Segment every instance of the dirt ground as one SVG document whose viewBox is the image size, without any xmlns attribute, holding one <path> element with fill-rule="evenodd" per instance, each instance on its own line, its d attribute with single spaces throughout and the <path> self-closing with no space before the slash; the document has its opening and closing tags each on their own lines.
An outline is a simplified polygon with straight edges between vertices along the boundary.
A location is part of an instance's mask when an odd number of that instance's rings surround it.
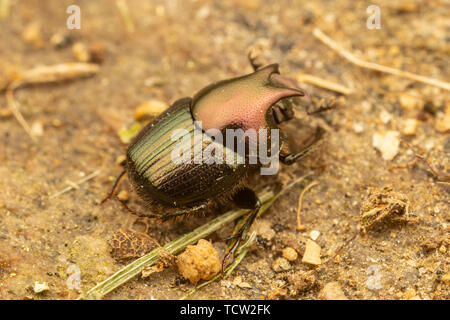
<svg viewBox="0 0 450 320">
<path fill-rule="evenodd" d="M 326 143 L 316 152 L 300 163 L 282 169 L 277 177 L 252 177 L 251 183 L 257 190 L 284 185 L 308 172 L 314 173 L 284 194 L 258 222 L 259 240 L 230 278 L 210 284 L 192 295 L 191 299 L 315 299 L 335 297 L 353 299 L 449 299 L 450 246 L 450 188 L 444 177 L 450 173 L 450 94 L 445 89 L 361 68 L 344 59 L 312 35 L 313 28 L 318 28 L 350 51 L 367 60 L 444 81 L 450 81 L 450 7 L 448 1 L 279 1 L 245 0 L 223 1 L 127 1 L 134 32 L 127 28 L 114 0 L 76 1 L 81 9 L 81 30 L 68 30 L 66 8 L 75 1 L 49 0 L 10 1 L 10 10 L 0 21 L 0 77 L 7 80 L 15 73 L 35 67 L 75 61 L 71 44 L 56 49 L 51 40 L 55 34 L 67 35 L 73 42 L 104 49 L 104 56 L 99 73 L 92 77 L 66 82 L 28 86 L 17 90 L 15 96 L 21 112 L 38 137 L 35 145 L 8 110 L 4 91 L 0 98 L 0 299 L 73 299 L 125 265 L 112 259 L 108 242 L 117 230 L 133 227 L 142 231 L 142 227 L 115 201 L 98 206 L 120 169 L 115 160 L 127 150 L 116 133 L 133 122 L 135 108 L 144 101 L 155 98 L 168 104 L 179 98 L 192 95 L 211 82 L 252 72 L 246 56 L 250 47 L 257 47 L 266 61 L 279 63 L 282 74 L 294 77 L 304 72 L 352 88 L 353 94 L 340 97 L 341 107 L 317 116 L 295 119 L 284 127 L 295 150 L 318 124 L 327 129 Z M 180 277 L 175 267 L 143 279 L 136 278 L 107 295 L 106 299 L 178 299 L 195 287 Z M 358 230 L 361 209 L 371 187 L 380 188 L 390 186 L 409 200 L 409 217 L 392 222 L 381 221 L 348 243 Z M 218 212 L 207 216 L 150 226 L 148 233 L 162 244 L 174 239 L 216 216 Z M 321 249 L 321 264 L 313 266 L 301 262 L 306 243 L 312 236 Z M 366 7 L 375 3 L 381 8 L 381 29 L 368 30 Z M 320 183 L 305 193 L 301 215 L 305 231 L 296 231 L 296 216 L 300 191 L 314 179 Z M 382 136 L 389 131 L 396 132 L 383 148 L 394 148 L 393 156 L 386 156 L 373 146 L 374 136 Z M 339 94 L 308 84 L 301 84 L 312 96 L 328 99 Z M 97 170 L 99 174 L 77 188 L 56 197 L 52 195 Z M 300 257 L 290 263 L 280 258 L 285 247 L 294 248 Z M 72 289 L 66 284 L 75 274 L 75 269 L 81 271 L 81 290 Z M 124 181 L 119 188 L 130 192 L 129 206 L 139 207 L 140 201 Z M 226 228 L 211 238 L 219 248 L 230 229 Z M 26 28 L 37 30 L 40 25 L 40 33 L 24 35 Z M 433 170 L 422 160 L 415 158 L 415 154 L 423 155 Z M 39 284 L 49 286 L 40 293 Z M 407 119 L 413 127 L 405 128 Z"/>
</svg>

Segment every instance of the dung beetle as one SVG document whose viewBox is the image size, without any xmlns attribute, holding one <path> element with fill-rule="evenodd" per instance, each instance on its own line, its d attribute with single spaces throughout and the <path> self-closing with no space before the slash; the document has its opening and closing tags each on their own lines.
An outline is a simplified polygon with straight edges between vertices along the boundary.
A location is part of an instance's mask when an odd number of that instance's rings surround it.
<svg viewBox="0 0 450 320">
<path fill-rule="evenodd" d="M 239 208 L 251 209 L 240 227 L 233 233 L 225 259 L 237 249 L 240 241 L 244 239 L 262 204 L 254 191 L 243 184 L 251 167 L 263 167 L 261 161 L 250 162 L 251 155 L 248 148 L 238 149 L 239 141 L 248 147 L 250 143 L 247 132 L 253 130 L 260 136 L 261 129 L 278 130 L 278 124 L 294 118 L 293 105 L 299 102 L 300 97 L 307 97 L 306 92 L 293 80 L 280 75 L 277 63 L 262 67 L 250 59 L 254 72 L 243 76 L 213 83 L 201 90 L 192 98 L 183 98 L 173 103 L 169 108 L 141 130 L 128 147 L 123 170 L 117 178 L 109 194 L 101 203 L 111 198 L 117 185 L 125 173 L 139 196 L 148 205 L 150 213 L 135 215 L 165 220 L 205 210 L 213 203 L 232 200 Z M 272 134 L 266 136 L 266 144 L 260 138 L 256 149 L 263 150 L 284 164 L 290 165 L 305 155 L 320 141 L 324 132 L 319 126 L 312 142 L 297 154 L 291 154 L 285 150 L 286 135 L 281 132 L 275 150 L 271 149 L 275 140 Z M 211 153 L 200 161 L 194 161 L 198 155 L 205 155 L 205 150 L 213 145 L 216 150 L 222 148 L 233 161 L 209 161 L 218 159 Z M 244 133 L 243 137 L 232 136 L 233 144 L 228 145 L 229 137 L 219 140 L 217 134 L 211 135 L 210 132 L 221 133 L 239 129 Z M 185 141 L 184 146 L 190 161 L 174 161 L 173 154 L 180 146 L 180 140 Z M 199 129 L 198 122 L 203 140 L 199 142 L 192 138 Z M 178 130 L 181 134 L 174 140 L 174 132 Z"/>
</svg>

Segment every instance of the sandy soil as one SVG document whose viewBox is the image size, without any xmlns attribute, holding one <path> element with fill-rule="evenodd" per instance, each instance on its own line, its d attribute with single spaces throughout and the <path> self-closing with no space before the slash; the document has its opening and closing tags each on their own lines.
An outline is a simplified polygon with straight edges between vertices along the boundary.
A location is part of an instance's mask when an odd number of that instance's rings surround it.
<svg viewBox="0 0 450 320">
<path fill-rule="evenodd" d="M 447 1 L 380 1 L 381 29 L 368 30 L 366 24 L 368 3 L 351 1 L 279 1 L 271 5 L 262 0 L 206 1 L 127 1 L 135 32 L 128 31 L 114 1 L 76 1 L 81 8 L 81 30 L 68 30 L 66 8 L 74 1 L 46 0 L 11 1 L 10 13 L 0 21 L 0 74 L 4 80 L 15 72 L 33 67 L 74 61 L 71 45 L 57 50 L 49 41 L 57 32 L 89 46 L 102 46 L 105 59 L 94 77 L 67 82 L 30 86 L 17 90 L 15 97 L 26 120 L 39 134 L 39 126 L 44 130 L 34 145 L 17 121 L 7 111 L 5 93 L 0 97 L 0 299 L 74 299 L 80 292 L 67 288 L 67 281 L 74 273 L 68 266 L 75 265 L 81 270 L 81 291 L 87 290 L 125 265 L 111 258 L 108 242 L 118 229 L 134 227 L 142 230 L 116 201 L 98 206 L 119 171 L 116 160 L 127 148 L 116 135 L 119 129 L 132 123 L 136 106 L 147 99 L 158 99 L 168 104 L 181 97 L 190 96 L 211 82 L 251 72 L 246 56 L 249 47 L 258 47 L 266 61 L 279 63 L 282 74 L 294 77 L 301 73 L 308 73 L 354 89 L 354 94 L 342 98 L 343 106 L 314 118 L 295 119 L 284 127 L 296 149 L 317 124 L 327 127 L 326 145 L 299 164 L 284 168 L 276 178 L 254 177 L 250 183 L 260 190 L 267 186 L 275 188 L 311 171 L 313 175 L 284 194 L 257 223 L 269 236 L 259 235 L 258 243 L 229 279 L 213 283 L 193 295 L 193 299 L 258 299 L 262 298 L 311 299 L 338 297 L 352 299 L 449 299 L 449 225 L 449 185 L 439 182 L 450 169 L 450 144 L 449 129 L 450 96 L 448 91 L 409 80 L 360 68 L 345 60 L 312 36 L 312 31 L 316 26 L 351 51 L 368 60 L 449 82 L 450 25 L 449 21 L 450 7 Z M 410 200 L 409 220 L 378 224 L 348 243 L 336 257 L 336 250 L 358 232 L 360 211 L 370 187 L 382 188 L 387 185 Z M 174 267 L 144 279 L 135 279 L 108 295 L 107 299 L 178 299 L 194 287 L 179 276 Z M 218 213 L 209 216 L 150 226 L 149 235 L 164 243 L 188 232 Z M 402 142 L 392 160 L 385 160 L 373 144 L 374 134 L 395 131 Z M 302 263 L 301 259 L 312 230 L 321 232 L 315 241 L 321 248 L 322 263 L 314 267 Z M 314 179 L 320 183 L 304 195 L 302 213 L 303 232 L 295 229 L 298 198 L 303 187 Z M 67 181 L 77 181 L 97 170 L 102 170 L 97 176 L 76 189 L 53 198 L 48 196 L 67 187 Z M 22 32 L 34 22 L 40 25 L 42 44 L 26 40 Z M 279 260 L 285 247 L 295 248 L 300 257 L 281 268 Z M 329 98 L 338 94 L 304 83 L 304 88 L 314 97 Z M 423 152 L 438 176 L 421 160 L 405 168 L 388 169 L 414 160 L 414 152 Z M 140 202 L 124 181 L 120 188 L 130 190 L 130 205 L 138 207 Z M 35 282 L 48 284 L 48 291 L 34 293 Z M 407 131 L 402 125 L 406 119 L 413 119 L 414 130 Z M 229 227 L 211 238 L 216 242 L 229 231 Z M 312 281 L 303 285 L 305 275 Z"/>
</svg>

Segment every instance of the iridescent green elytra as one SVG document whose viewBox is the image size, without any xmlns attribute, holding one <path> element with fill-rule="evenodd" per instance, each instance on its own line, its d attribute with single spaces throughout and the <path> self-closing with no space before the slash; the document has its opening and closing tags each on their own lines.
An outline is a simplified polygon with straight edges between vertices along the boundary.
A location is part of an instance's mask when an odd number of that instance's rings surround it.
<svg viewBox="0 0 450 320">
<path fill-rule="evenodd" d="M 180 141 L 172 141 L 171 137 L 174 129 L 183 129 L 188 130 L 193 149 L 194 140 L 193 138 L 195 125 L 191 112 L 191 99 L 186 98 L 176 102 L 164 113 L 150 125 L 143 130 L 129 146 L 127 154 L 127 170 L 135 188 L 140 197 L 148 201 L 156 200 L 170 206 L 194 206 L 223 194 L 228 193 L 239 185 L 247 170 L 248 165 L 230 164 L 217 164 L 213 165 L 192 163 L 186 164 L 177 164 L 172 161 L 171 153 Z M 202 152 L 207 145 L 203 143 Z M 235 158 L 240 156 L 235 152 Z M 209 138 L 210 143 L 214 142 Z M 208 139 L 205 134 L 204 139 Z"/>
</svg>

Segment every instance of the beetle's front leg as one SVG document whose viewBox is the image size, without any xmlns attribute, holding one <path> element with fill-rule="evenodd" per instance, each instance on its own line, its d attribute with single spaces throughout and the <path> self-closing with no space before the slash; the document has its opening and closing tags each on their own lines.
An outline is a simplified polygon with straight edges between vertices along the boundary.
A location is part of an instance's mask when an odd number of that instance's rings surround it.
<svg viewBox="0 0 450 320">
<path fill-rule="evenodd" d="M 117 187 L 120 182 L 126 173 L 126 172 L 125 168 L 116 178 L 112 186 L 110 191 L 106 197 L 100 202 L 100 205 L 103 205 L 104 203 L 112 198 Z"/>
<path fill-rule="evenodd" d="M 251 226 L 255 220 L 258 215 L 259 211 L 261 207 L 261 202 L 254 191 L 248 188 L 243 188 L 236 193 L 233 197 L 233 201 L 239 208 L 246 209 L 252 209 L 248 214 L 239 220 L 232 235 L 229 239 L 226 253 L 223 259 L 222 266 L 222 271 L 223 273 L 226 266 L 225 265 L 229 257 L 233 256 L 239 246 L 240 242 L 246 239 L 247 234 Z"/>
<path fill-rule="evenodd" d="M 292 99 L 285 99 L 285 100 L 276 104 L 272 107 L 272 112 L 274 119 L 277 124 L 288 121 L 294 118 L 293 103 Z"/>
<path fill-rule="evenodd" d="M 250 64 L 255 72 L 265 65 L 265 63 L 258 61 L 260 57 L 259 56 L 254 54 L 254 52 L 250 51 L 249 50 L 247 57 L 248 59 Z"/>
<path fill-rule="evenodd" d="M 286 153 L 285 151 L 281 150 L 280 153 L 279 158 L 282 163 L 286 165 L 290 165 L 302 158 L 318 147 L 319 144 L 323 141 L 322 139 L 325 132 L 324 128 L 318 127 L 317 127 L 313 140 L 301 151 L 299 153 L 295 154 Z"/>
</svg>

